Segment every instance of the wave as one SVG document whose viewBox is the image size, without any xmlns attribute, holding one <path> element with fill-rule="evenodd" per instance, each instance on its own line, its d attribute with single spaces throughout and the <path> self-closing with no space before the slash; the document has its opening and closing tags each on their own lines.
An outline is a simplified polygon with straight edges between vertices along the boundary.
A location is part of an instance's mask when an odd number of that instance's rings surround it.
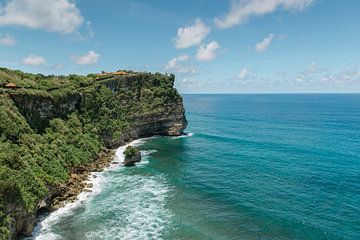
<svg viewBox="0 0 360 240">
<path fill-rule="evenodd" d="M 152 154 L 157 152 L 157 150 L 142 150 L 141 152 L 141 156 L 144 157 L 149 155 L 153 155 Z"/>
<path fill-rule="evenodd" d="M 191 137 L 195 134 L 194 133 L 188 132 L 184 132 L 184 134 L 180 136 L 172 137 L 173 139 L 184 138 Z"/>
<path fill-rule="evenodd" d="M 118 164 L 124 162 L 125 157 L 123 153 L 127 146 L 138 146 L 144 143 L 148 139 L 140 139 L 132 142 L 126 145 L 122 146 L 117 149 L 112 163 L 102 172 L 95 172 L 90 174 L 88 178 L 87 182 L 92 184 L 91 192 L 85 191 L 80 193 L 75 201 L 71 203 L 68 203 L 63 207 L 53 212 L 48 215 L 41 221 L 37 225 L 34 229 L 33 234 L 33 239 L 38 240 L 49 240 L 64 239 L 52 231 L 52 226 L 58 223 L 63 218 L 73 214 L 76 209 L 88 202 L 97 195 L 102 192 L 102 187 L 104 180 L 104 174 L 111 170 L 115 170 L 123 166 L 123 164 Z"/>
<path fill-rule="evenodd" d="M 86 233 L 85 239 L 120 239 L 124 240 L 149 239 L 161 239 L 172 218 L 172 213 L 166 207 L 167 200 L 173 188 L 166 183 L 166 179 L 162 176 L 148 176 L 128 174 L 121 173 L 110 179 L 108 191 L 114 191 L 114 187 L 109 187 L 119 182 L 123 183 L 121 187 L 113 194 L 109 194 L 103 193 L 106 197 L 93 204 L 97 207 L 91 209 L 91 218 L 87 217 L 88 221 L 92 219 L 99 219 L 105 214 L 111 216 L 106 219 L 104 219 L 91 230 Z"/>
</svg>

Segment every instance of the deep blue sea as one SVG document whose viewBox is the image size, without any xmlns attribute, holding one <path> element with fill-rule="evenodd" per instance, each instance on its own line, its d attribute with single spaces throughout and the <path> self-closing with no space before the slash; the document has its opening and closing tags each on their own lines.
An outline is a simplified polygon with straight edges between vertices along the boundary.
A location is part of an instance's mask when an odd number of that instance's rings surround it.
<svg viewBox="0 0 360 240">
<path fill-rule="evenodd" d="M 63 239 L 70 240 L 93 239 L 199 239 L 227 240 L 278 239 L 320 240 L 325 239 L 360 239 L 360 94 L 251 94 L 247 95 L 185 95 L 184 100 L 189 127 L 186 131 L 192 134 L 185 137 L 160 137 L 134 142 L 142 149 L 143 162 L 134 168 L 125 168 L 114 162 L 111 168 L 93 178 L 94 191 L 85 196 L 76 204 L 51 214 L 38 228 L 38 239 Z M 117 160 L 122 159 L 118 152 Z"/>
</svg>

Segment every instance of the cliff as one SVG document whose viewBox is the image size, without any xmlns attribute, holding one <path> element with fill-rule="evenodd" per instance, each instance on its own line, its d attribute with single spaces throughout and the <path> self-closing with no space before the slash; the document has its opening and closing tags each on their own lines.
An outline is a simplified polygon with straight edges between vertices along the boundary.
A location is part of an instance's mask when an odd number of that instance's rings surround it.
<svg viewBox="0 0 360 240">
<path fill-rule="evenodd" d="M 0 69 L 0 76 L 7 81 L 11 80 L 18 85 L 19 89 L 1 89 L 0 104 L 0 239 L 12 239 L 20 234 L 29 235 L 34 225 L 37 213 L 44 208 L 52 209 L 53 200 L 61 194 L 60 190 L 69 179 L 70 174 L 84 164 L 91 164 L 98 159 L 101 149 L 108 148 L 115 148 L 137 138 L 158 135 L 181 135 L 187 124 L 182 99 L 174 87 L 174 75 L 168 75 L 130 72 L 125 75 L 113 75 L 99 80 L 95 75 L 81 76 L 52 76 L 34 75 L 6 69 Z"/>
<path fill-rule="evenodd" d="M 115 108 L 124 113 L 121 117 L 128 126 L 120 138 L 114 138 L 111 131 L 102 132 L 101 136 L 106 146 L 110 148 L 118 146 L 124 142 L 142 137 L 147 137 L 155 135 L 180 135 L 187 125 L 182 100 L 174 87 L 173 89 L 174 79 L 173 75 L 168 76 L 159 74 L 148 74 L 140 73 L 127 76 L 113 76 L 102 81 L 94 82 L 91 86 L 63 92 L 43 93 L 24 91 L 13 91 L 10 96 L 21 113 L 26 119 L 29 125 L 35 130 L 39 132 L 44 131 L 52 119 L 57 118 L 65 119 L 69 113 L 76 111 L 82 113 L 92 111 L 96 112 L 99 105 L 99 101 L 108 101 L 108 105 L 121 104 Z"/>
</svg>

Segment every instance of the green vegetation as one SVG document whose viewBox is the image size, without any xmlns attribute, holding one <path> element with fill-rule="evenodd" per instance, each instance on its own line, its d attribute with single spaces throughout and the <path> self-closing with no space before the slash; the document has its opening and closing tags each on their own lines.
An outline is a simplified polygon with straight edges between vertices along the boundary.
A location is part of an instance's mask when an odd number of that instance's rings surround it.
<svg viewBox="0 0 360 240">
<path fill-rule="evenodd" d="M 130 158 L 134 157 L 137 153 L 138 151 L 137 149 L 131 146 L 128 146 L 124 152 L 126 158 Z"/>
<path fill-rule="evenodd" d="M 0 86 L 3 86 L 10 82 L 14 83 L 20 87 L 27 89 L 40 90 L 48 90 L 46 91 L 64 88 L 71 89 L 75 89 L 79 87 L 83 87 L 91 85 L 95 78 L 95 74 L 90 74 L 87 76 L 81 76 L 73 74 L 66 76 L 57 76 L 51 75 L 47 76 L 40 74 L 35 74 L 25 73 L 21 71 L 17 70 L 12 70 L 4 68 L 0 68 Z"/>
<path fill-rule="evenodd" d="M 86 76 L 71 75 L 67 76 L 47 76 L 0 68 L 0 98 L 0 239 L 8 239 L 10 233 L 9 228 L 10 222 L 16 220 L 16 212 L 33 215 L 40 200 L 47 196 L 51 188 L 60 184 L 66 183 L 73 168 L 80 165 L 92 162 L 106 143 L 105 139 L 120 139 L 123 134 L 131 126 L 131 116 L 145 115 L 161 111 L 170 103 L 181 101 L 181 97 L 173 87 L 175 77 L 160 74 L 138 73 L 129 72 L 133 76 L 115 76 L 99 81 L 93 73 Z M 4 85 L 12 81 L 21 88 L 14 90 L 3 89 Z M 135 154 L 136 149 L 128 147 L 125 154 Z"/>
</svg>

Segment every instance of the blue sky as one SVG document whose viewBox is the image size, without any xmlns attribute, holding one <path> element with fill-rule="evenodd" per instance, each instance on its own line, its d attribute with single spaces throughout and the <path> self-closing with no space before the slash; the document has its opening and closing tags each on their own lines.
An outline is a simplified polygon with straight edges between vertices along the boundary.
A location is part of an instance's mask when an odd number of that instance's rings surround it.
<svg viewBox="0 0 360 240">
<path fill-rule="evenodd" d="M 87 73 L 123 69 L 144 70 L 174 73 L 177 77 L 176 85 L 182 93 L 198 92 L 207 93 L 299 92 L 360 92 L 360 1 L 355 0 L 171 0 L 20 0 L 0 0 L 0 66 L 31 72 L 49 74 Z"/>
</svg>

